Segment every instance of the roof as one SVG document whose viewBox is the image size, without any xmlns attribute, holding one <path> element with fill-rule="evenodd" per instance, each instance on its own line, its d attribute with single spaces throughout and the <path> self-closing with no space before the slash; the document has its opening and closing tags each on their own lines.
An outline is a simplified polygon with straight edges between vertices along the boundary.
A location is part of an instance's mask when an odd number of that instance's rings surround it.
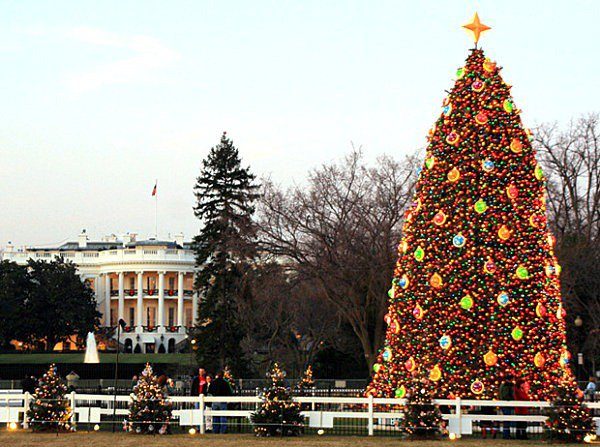
<svg viewBox="0 0 600 447">
<path fill-rule="evenodd" d="M 45 251 L 57 251 L 61 252 L 66 251 L 93 251 L 114 250 L 126 248 L 145 247 L 163 247 L 169 249 L 177 249 L 182 248 L 187 249 L 191 249 L 191 242 L 186 242 L 181 246 L 173 241 L 168 241 L 149 239 L 129 242 L 124 245 L 122 241 L 102 242 L 87 242 L 85 247 L 80 247 L 78 242 L 67 242 L 57 247 L 27 247 L 28 251 Z"/>
</svg>

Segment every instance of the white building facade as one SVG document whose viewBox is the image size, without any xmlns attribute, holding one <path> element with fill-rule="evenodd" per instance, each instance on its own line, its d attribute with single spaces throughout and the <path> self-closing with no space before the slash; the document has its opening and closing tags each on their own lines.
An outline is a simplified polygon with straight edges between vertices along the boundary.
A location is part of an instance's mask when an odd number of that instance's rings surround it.
<svg viewBox="0 0 600 447">
<path fill-rule="evenodd" d="M 102 315 L 102 326 L 115 327 L 121 318 L 127 323 L 120 337 L 121 348 L 126 352 L 177 352 L 187 339 L 187 329 L 195 325 L 198 312 L 199 297 L 193 289 L 195 266 L 195 258 L 189 243 L 184 242 L 183 235 L 176 236 L 173 241 L 151 239 L 139 241 L 134 233 L 121 238 L 109 236 L 98 242 L 90 242 L 84 231 L 75 242 L 68 242 L 56 247 L 45 248 L 35 247 L 16 249 L 9 244 L 3 253 L 2 259 L 24 264 L 30 259 L 48 261 L 60 257 L 75 264 L 82 279 L 88 282 L 95 292 L 98 310 Z"/>
</svg>

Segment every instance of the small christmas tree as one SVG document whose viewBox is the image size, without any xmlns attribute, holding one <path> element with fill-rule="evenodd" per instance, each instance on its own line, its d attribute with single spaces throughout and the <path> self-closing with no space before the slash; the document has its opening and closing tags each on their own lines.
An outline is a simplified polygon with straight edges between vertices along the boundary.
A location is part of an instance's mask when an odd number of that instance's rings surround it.
<svg viewBox="0 0 600 447">
<path fill-rule="evenodd" d="M 307 390 L 311 390 L 314 388 L 315 384 L 313 377 L 312 367 L 309 365 L 306 370 L 305 370 L 301 379 L 297 384 L 296 387 L 297 394 L 300 396 L 303 396 L 307 395 Z"/>
<path fill-rule="evenodd" d="M 583 395 L 574 383 L 571 377 L 565 377 L 556 389 L 556 397 L 547 413 L 548 418 L 546 422 L 547 430 L 546 434 L 549 439 L 564 442 L 582 442 L 586 436 L 594 433 L 594 424 L 590 410 L 583 405 Z"/>
<path fill-rule="evenodd" d="M 167 394 L 165 389 L 159 384 L 158 379 L 154 374 L 150 364 L 147 364 L 138 381 L 133 390 L 133 399 L 130 405 L 129 419 L 126 423 L 126 427 L 129 432 L 151 434 L 165 434 L 169 432 L 169 425 L 172 415 L 172 407 L 171 403 L 167 401 Z"/>
<path fill-rule="evenodd" d="M 29 424 L 34 431 L 49 430 L 66 431 L 72 428 L 70 423 L 71 411 L 69 401 L 66 397 L 67 391 L 67 387 L 64 381 L 58 374 L 55 366 L 53 363 L 39 381 L 34 393 L 32 403 L 28 412 Z"/>
<path fill-rule="evenodd" d="M 303 418 L 299 404 L 292 401 L 292 396 L 289 388 L 284 385 L 285 373 L 276 362 L 266 376 L 270 379 L 269 387 L 265 389 L 261 397 L 262 402 L 258 410 L 251 415 L 251 420 L 255 428 L 255 433 L 259 436 L 289 436 L 298 435 L 303 427 Z"/>
<path fill-rule="evenodd" d="M 407 397 L 407 401 L 401 425 L 401 428 L 412 438 L 431 438 L 435 437 L 441 433 L 443 419 L 438 406 L 432 403 L 431 387 L 426 379 L 422 379 L 420 383 L 416 385 L 415 389 Z"/>
</svg>

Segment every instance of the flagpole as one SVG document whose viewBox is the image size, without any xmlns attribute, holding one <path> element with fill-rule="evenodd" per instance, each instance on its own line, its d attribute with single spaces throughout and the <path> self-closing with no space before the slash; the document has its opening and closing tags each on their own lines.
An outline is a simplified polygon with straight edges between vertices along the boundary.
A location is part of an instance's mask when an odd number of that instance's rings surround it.
<svg viewBox="0 0 600 447">
<path fill-rule="evenodd" d="M 155 199 L 155 238 L 158 239 L 158 206 L 157 204 L 158 200 L 157 181 L 158 181 L 156 178 L 155 186 L 156 190 Z"/>
</svg>

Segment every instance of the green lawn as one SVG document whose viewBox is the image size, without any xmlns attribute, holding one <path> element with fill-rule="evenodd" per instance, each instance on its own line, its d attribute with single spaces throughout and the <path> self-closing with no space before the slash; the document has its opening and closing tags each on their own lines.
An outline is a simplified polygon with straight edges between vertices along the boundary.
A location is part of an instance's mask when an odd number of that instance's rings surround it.
<svg viewBox="0 0 600 447">
<path fill-rule="evenodd" d="M 42 354 L 13 353 L 9 354 L 0 354 L 0 364 L 37 364 L 60 363 L 83 363 L 84 357 L 84 353 L 44 353 Z M 191 359 L 190 354 L 120 354 L 119 359 L 120 363 L 173 363 L 186 365 L 190 365 Z M 116 354 L 110 353 L 100 353 L 100 363 L 114 363 Z"/>
<path fill-rule="evenodd" d="M 81 432 L 57 435 L 49 433 L 43 434 L 20 431 L 12 433 L 5 431 L 0 431 L 0 445 L 15 447 L 41 446 L 48 447 L 77 447 L 85 445 L 87 447 L 138 447 L 142 445 L 146 447 L 157 447 L 161 446 L 178 447 L 198 446 L 209 447 L 265 446 L 308 447 L 318 446 L 327 447 L 363 446 L 370 447 L 414 447 L 445 446 L 482 447 L 486 446 L 521 447 L 534 447 L 548 445 L 540 441 L 508 441 L 496 440 L 492 442 L 483 440 L 467 439 L 451 442 L 446 439 L 438 441 L 402 441 L 397 438 L 374 437 L 308 436 L 293 438 L 257 438 L 251 435 L 177 435 L 155 436 L 99 432 L 101 433 L 89 433 Z"/>
</svg>

